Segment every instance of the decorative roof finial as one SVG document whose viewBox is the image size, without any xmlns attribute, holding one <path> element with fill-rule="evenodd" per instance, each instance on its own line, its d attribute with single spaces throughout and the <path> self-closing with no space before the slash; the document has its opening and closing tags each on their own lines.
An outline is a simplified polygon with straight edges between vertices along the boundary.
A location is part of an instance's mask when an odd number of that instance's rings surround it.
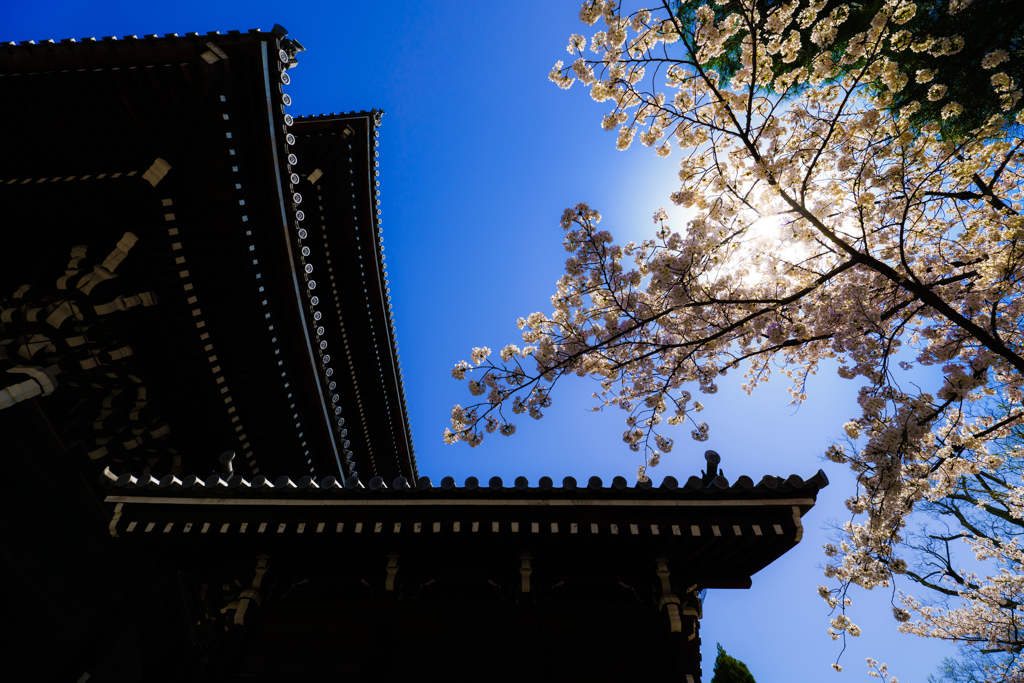
<svg viewBox="0 0 1024 683">
<path fill-rule="evenodd" d="M 724 472 L 717 468 L 721 461 L 721 457 L 715 450 L 707 450 L 705 453 L 705 458 L 707 462 L 707 470 L 701 472 L 702 478 L 702 483 L 704 487 L 710 486 L 716 476 L 724 476 Z"/>
<path fill-rule="evenodd" d="M 232 462 L 236 456 L 236 452 L 232 450 L 225 450 L 219 457 L 219 461 L 223 473 L 229 475 L 233 474 L 233 469 Z"/>
</svg>

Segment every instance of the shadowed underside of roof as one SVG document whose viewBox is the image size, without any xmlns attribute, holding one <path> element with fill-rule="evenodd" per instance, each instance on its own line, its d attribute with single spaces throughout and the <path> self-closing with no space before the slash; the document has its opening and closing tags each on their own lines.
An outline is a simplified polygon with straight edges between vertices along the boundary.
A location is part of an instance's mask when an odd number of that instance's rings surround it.
<svg viewBox="0 0 1024 683">
<path fill-rule="evenodd" d="M 317 211 L 324 194 L 311 197 L 301 157 L 320 158 L 321 137 L 308 141 L 287 111 L 296 44 L 276 31 L 33 43 L 0 45 L 0 92 L 17 105 L 0 111 L 0 121 L 10 134 L 0 172 L 0 199 L 14 226 L 0 255 L 0 296 L 6 296 L 4 337 L 18 341 L 0 373 L 30 366 L 52 374 L 44 392 L 58 394 L 43 400 L 69 446 L 111 468 L 137 476 L 217 469 L 217 456 L 226 448 L 237 450 L 236 470 L 247 476 L 307 473 L 316 480 L 332 474 L 347 479 L 361 466 L 364 477 L 417 477 L 388 300 L 376 207 L 373 134 L 379 112 L 345 114 L 359 139 L 358 152 L 343 159 L 359 167 L 359 228 L 366 232 L 367 282 L 377 284 L 372 301 L 345 279 L 357 257 L 347 217 Z M 70 269 L 109 263 L 118 247 L 125 251 L 95 291 L 58 282 Z M 58 329 L 35 317 L 63 300 L 84 312 Z"/>
</svg>

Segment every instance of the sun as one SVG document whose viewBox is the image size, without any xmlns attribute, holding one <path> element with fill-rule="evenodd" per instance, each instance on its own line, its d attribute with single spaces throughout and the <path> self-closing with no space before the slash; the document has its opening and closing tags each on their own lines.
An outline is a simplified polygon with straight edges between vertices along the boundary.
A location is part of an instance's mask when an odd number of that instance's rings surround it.
<svg viewBox="0 0 1024 683">
<path fill-rule="evenodd" d="M 786 282 L 792 280 L 791 273 L 795 266 L 805 260 L 809 256 L 808 246 L 796 239 L 789 228 L 790 222 L 784 214 L 771 214 L 757 218 L 746 227 L 738 237 L 730 242 L 721 266 L 713 273 L 716 278 L 733 277 L 746 286 L 753 287 L 765 282 Z"/>
</svg>

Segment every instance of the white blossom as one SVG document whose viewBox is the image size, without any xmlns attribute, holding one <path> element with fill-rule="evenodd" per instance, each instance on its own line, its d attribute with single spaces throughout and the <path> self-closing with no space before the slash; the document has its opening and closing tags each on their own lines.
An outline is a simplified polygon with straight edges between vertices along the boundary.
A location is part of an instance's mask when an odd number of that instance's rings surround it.
<svg viewBox="0 0 1024 683">
<path fill-rule="evenodd" d="M 1009 56 L 1008 52 L 1004 50 L 996 50 L 986 55 L 982 61 L 981 66 L 986 69 L 991 69 L 1008 60 Z"/>
</svg>

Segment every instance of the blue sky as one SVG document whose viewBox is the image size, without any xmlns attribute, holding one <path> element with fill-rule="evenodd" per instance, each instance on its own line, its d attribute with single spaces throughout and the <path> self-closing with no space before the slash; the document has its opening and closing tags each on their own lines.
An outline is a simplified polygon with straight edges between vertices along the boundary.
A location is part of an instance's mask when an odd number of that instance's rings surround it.
<svg viewBox="0 0 1024 683">
<path fill-rule="evenodd" d="M 282 24 L 307 48 L 291 78 L 292 115 L 380 108 L 386 111 L 380 135 L 381 212 L 398 337 L 420 470 L 437 481 L 445 475 L 514 478 L 616 476 L 634 477 L 639 458 L 621 442 L 622 416 L 616 412 L 589 414 L 591 383 L 582 380 L 562 386 L 544 420 L 520 422 L 515 437 L 489 436 L 478 449 L 441 443 L 452 405 L 471 401 L 464 384 L 451 379 L 450 368 L 475 346 L 520 342 L 516 317 L 550 309 L 549 299 L 565 259 L 558 219 L 563 208 L 584 200 L 602 212 L 605 226 L 623 243 L 650 234 L 653 214 L 674 187 L 677 156 L 660 160 L 643 147 L 617 153 L 613 135 L 599 129 L 605 105 L 596 105 L 577 85 L 566 94 L 545 79 L 554 61 L 565 58 L 568 34 L 581 31 L 578 2 L 205 2 L 186 0 L 174 3 L 123 2 L 0 3 L 0 41 L 259 28 Z M 855 411 L 855 386 L 825 367 L 808 388 L 809 402 L 794 411 L 782 382 L 760 387 L 752 398 L 739 391 L 739 376 L 723 382 L 721 392 L 704 400 L 711 436 L 705 445 L 678 434 L 676 449 L 652 474 L 656 482 L 668 473 L 684 479 L 704 467 L 704 449 L 718 450 L 726 477 L 799 474 L 807 478 L 822 466 L 832 482 L 805 520 L 805 538 L 798 547 L 754 578 L 751 591 L 710 591 L 702 624 L 705 680 L 709 680 L 717 642 L 748 664 L 759 683 L 863 679 L 867 655 L 886 662 L 901 681 L 923 681 L 952 647 L 897 633 L 884 592 L 854 594 L 853 620 L 865 631 L 846 648 L 841 676 L 828 667 L 840 650 L 826 635 L 827 609 L 816 593 L 829 523 L 847 519 L 843 501 L 853 491 L 852 478 L 841 466 L 820 462 L 820 455 Z M 668 206 L 677 229 L 685 222 Z"/>
</svg>

